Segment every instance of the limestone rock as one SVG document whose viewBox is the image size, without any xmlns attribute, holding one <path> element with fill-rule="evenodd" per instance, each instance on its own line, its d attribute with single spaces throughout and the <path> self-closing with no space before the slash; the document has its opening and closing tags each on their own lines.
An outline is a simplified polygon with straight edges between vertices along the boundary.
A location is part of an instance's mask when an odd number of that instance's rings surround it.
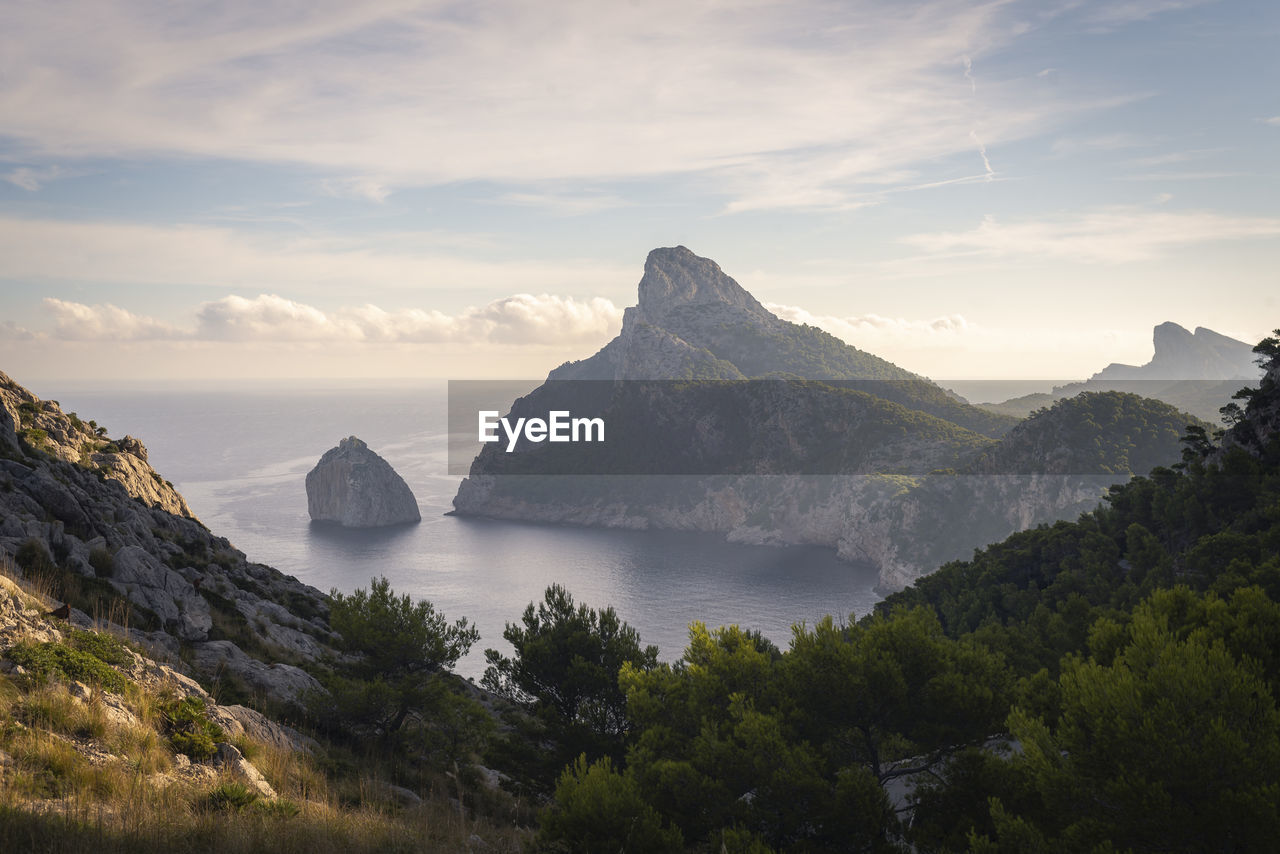
<svg viewBox="0 0 1280 854">
<path fill-rule="evenodd" d="M 324 689 L 316 679 L 296 666 L 280 663 L 267 664 L 251 657 L 230 641 L 219 640 L 194 644 L 192 648 L 193 664 L 196 670 L 212 674 L 227 673 L 242 681 L 251 690 L 283 703 L 303 703 L 306 693 L 322 693 Z"/>
<path fill-rule="evenodd" d="M 224 742 L 217 744 L 217 752 L 214 758 L 215 764 L 234 773 L 244 779 L 249 787 L 263 797 L 270 799 L 274 799 L 278 796 L 273 788 L 261 773 L 250 761 L 245 758 L 237 748 L 230 744 Z"/>
<path fill-rule="evenodd" d="M 338 446 L 325 453 L 306 479 L 309 512 L 312 521 L 329 522 L 352 528 L 372 528 L 419 522 L 421 518 L 416 499 L 406 483 L 387 462 L 358 438 L 351 436 L 341 441 Z"/>
<path fill-rule="evenodd" d="M 284 751 L 294 751 L 310 755 L 314 755 L 320 751 L 319 743 L 287 726 L 274 721 L 257 711 L 241 705 L 229 706 L 215 706 L 210 709 L 210 714 L 223 729 L 233 736 L 243 734 L 256 741 Z"/>
</svg>

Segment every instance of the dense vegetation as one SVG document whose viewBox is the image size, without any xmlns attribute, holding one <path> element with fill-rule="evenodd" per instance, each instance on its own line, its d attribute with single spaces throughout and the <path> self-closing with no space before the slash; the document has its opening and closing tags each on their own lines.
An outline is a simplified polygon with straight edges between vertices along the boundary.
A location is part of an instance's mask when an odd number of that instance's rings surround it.
<svg viewBox="0 0 1280 854">
<path fill-rule="evenodd" d="M 674 664 L 623 664 L 618 675 L 628 714 L 626 754 L 584 751 L 559 777 L 538 838 L 550 850 L 847 851 L 851 850 L 1028 851 L 1267 850 L 1280 832 L 1280 365 L 1280 342 L 1269 338 L 1257 348 L 1269 372 L 1259 389 L 1239 394 L 1243 406 L 1225 413 L 1230 428 L 1214 439 L 1198 424 L 1188 431 L 1183 462 L 1113 489 L 1106 504 L 1078 521 L 1027 531 L 923 579 L 854 625 L 797 626 L 785 653 L 761 635 L 734 626 L 713 630 L 694 624 L 684 656 Z"/>
</svg>

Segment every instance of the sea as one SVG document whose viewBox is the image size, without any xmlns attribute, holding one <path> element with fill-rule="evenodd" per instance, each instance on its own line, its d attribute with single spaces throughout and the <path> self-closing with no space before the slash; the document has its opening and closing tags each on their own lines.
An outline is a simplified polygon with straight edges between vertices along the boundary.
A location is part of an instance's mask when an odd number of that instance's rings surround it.
<svg viewBox="0 0 1280 854">
<path fill-rule="evenodd" d="M 691 623 L 700 621 L 710 628 L 733 624 L 760 631 L 785 650 L 795 624 L 815 622 L 827 614 L 846 622 L 867 614 L 877 601 L 875 568 L 840 561 L 830 549 L 811 547 L 759 547 L 730 544 L 712 534 L 594 529 L 447 516 L 461 476 L 449 473 L 446 382 L 311 382 L 252 384 L 43 384 L 34 391 L 107 428 L 111 437 L 134 435 L 148 447 L 150 464 L 181 492 L 198 518 L 249 557 L 322 590 L 351 592 L 385 576 L 395 591 L 428 600 L 452 621 L 464 616 L 479 629 L 481 640 L 455 669 L 464 676 L 480 679 L 487 647 L 510 653 L 502 632 L 555 582 L 592 607 L 610 606 L 669 662 L 682 656 Z M 422 515 L 421 524 L 378 530 L 346 530 L 309 522 L 304 478 L 323 453 L 351 434 L 360 437 L 398 471 L 416 495 Z"/>
</svg>

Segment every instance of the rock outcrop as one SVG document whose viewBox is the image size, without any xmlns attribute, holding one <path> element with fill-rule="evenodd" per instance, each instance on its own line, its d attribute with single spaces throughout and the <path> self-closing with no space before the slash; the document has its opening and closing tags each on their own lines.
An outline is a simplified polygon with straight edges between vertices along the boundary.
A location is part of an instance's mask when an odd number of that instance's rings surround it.
<svg viewBox="0 0 1280 854">
<path fill-rule="evenodd" d="M 306 477 L 306 487 L 310 517 L 313 521 L 333 523 L 350 528 L 374 528 L 420 522 L 421 516 L 415 497 L 403 478 L 381 457 L 355 436 L 350 436 L 325 453 Z"/>
<path fill-rule="evenodd" d="M 53 458 L 81 466 L 121 485 L 127 494 L 149 506 L 186 518 L 195 518 L 182 496 L 148 464 L 147 450 L 141 441 L 129 435 L 115 441 L 108 437 L 106 429 L 91 421 L 85 422 L 74 413 L 64 413 L 56 401 L 41 400 L 0 371 L 0 456 L 21 452 L 20 443 Z"/>
</svg>

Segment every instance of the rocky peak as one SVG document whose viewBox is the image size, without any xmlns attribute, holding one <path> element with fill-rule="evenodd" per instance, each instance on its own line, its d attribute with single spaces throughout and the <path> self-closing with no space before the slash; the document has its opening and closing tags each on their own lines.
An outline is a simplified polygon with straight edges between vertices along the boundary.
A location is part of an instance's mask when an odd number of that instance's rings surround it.
<svg viewBox="0 0 1280 854">
<path fill-rule="evenodd" d="M 692 305 L 718 305 L 729 306 L 762 318 L 773 319 L 773 315 L 712 260 L 698 256 L 684 246 L 653 249 L 646 259 L 643 276 L 639 284 L 639 296 L 635 319 L 660 326 L 665 318 L 675 310 Z"/>
<path fill-rule="evenodd" d="M 1090 379 L 1098 381 L 1157 380 L 1203 380 L 1255 379 L 1259 374 L 1250 345 L 1203 327 L 1197 327 L 1194 333 L 1174 322 L 1166 322 L 1153 327 L 1153 359 L 1144 365 L 1136 366 L 1114 363 Z"/>
</svg>

